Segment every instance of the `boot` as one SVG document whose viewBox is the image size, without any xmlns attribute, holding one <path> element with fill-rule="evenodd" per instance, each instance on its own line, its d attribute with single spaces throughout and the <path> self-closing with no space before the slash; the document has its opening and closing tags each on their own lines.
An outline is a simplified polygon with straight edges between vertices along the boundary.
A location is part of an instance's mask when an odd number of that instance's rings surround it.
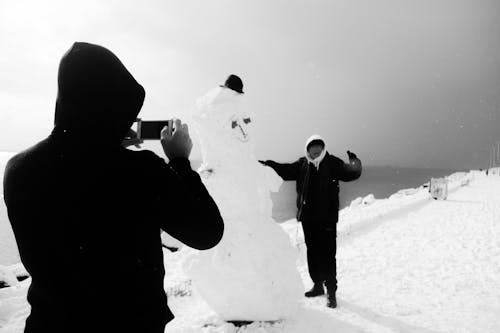
<svg viewBox="0 0 500 333">
<path fill-rule="evenodd" d="M 308 291 L 304 293 L 305 297 L 314 297 L 322 295 L 324 295 L 325 292 L 324 291 L 323 283 L 314 283 L 313 287 Z"/>
<path fill-rule="evenodd" d="M 332 289 L 328 289 L 327 287 L 327 307 L 331 308 L 335 308 L 337 307 L 337 303 L 336 298 L 335 291 L 332 287 Z"/>
</svg>

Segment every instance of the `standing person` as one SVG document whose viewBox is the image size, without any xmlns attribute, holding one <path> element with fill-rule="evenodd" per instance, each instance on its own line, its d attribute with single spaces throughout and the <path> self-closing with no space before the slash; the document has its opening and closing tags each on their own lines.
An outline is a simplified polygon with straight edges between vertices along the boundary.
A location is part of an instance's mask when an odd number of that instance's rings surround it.
<svg viewBox="0 0 500 333">
<path fill-rule="evenodd" d="M 313 135 L 307 141 L 305 147 L 305 156 L 290 164 L 283 164 L 268 160 L 259 162 L 272 168 L 285 180 L 295 180 L 297 193 L 297 218 L 302 224 L 307 250 L 307 258 L 309 274 L 314 284 L 311 290 L 305 293 L 305 297 L 313 297 L 325 294 L 323 284 L 327 287 L 327 307 L 336 308 L 336 298 L 335 294 L 337 289 L 336 268 L 336 239 L 339 204 L 339 181 L 352 181 L 360 177 L 362 169 L 361 162 L 354 153 L 348 151 L 349 163 L 345 163 L 339 158 L 329 154 L 326 150 L 325 141 L 318 135 Z"/>
<path fill-rule="evenodd" d="M 13 157 L 7 165 L 4 180 L 4 197 L 22 261 L 32 279 L 28 294 L 31 312 L 26 321 L 25 332 L 164 332 L 166 323 L 173 319 L 163 287 L 164 271 L 160 228 L 195 249 L 207 249 L 217 245 L 223 234 L 223 222 L 217 207 L 188 160 L 192 146 L 187 126 L 179 120 L 163 129 L 160 140 L 169 163 L 149 151 L 134 151 L 123 148 L 122 143 L 142 107 L 145 92 L 114 54 L 101 46 L 76 42 L 62 58 L 59 67 L 54 129 L 47 138 Z"/>
</svg>

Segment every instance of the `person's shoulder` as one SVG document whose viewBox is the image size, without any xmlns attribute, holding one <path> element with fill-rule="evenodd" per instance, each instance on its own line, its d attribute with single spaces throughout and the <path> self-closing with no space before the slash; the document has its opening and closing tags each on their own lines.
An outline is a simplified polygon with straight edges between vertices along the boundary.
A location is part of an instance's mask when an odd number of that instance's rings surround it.
<svg viewBox="0 0 500 333">
<path fill-rule="evenodd" d="M 25 160 L 26 160 L 26 151 L 22 151 L 9 158 L 6 164 L 5 169 L 5 174 L 7 175 L 11 173 L 16 169 L 18 169 L 23 165 Z"/>
<path fill-rule="evenodd" d="M 10 157 L 6 164 L 5 172 L 22 169 L 27 167 L 31 167 L 45 159 L 43 153 L 46 147 L 46 140 L 42 140 L 34 145 L 21 151 Z"/>
</svg>

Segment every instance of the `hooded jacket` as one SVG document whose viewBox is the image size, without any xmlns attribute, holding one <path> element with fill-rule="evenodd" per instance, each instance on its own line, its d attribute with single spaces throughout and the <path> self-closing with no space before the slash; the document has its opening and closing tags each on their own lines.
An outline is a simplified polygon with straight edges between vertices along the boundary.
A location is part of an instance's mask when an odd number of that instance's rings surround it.
<svg viewBox="0 0 500 333">
<path fill-rule="evenodd" d="M 326 144 L 322 154 L 314 161 L 308 156 L 307 147 L 312 140 L 319 140 L 324 141 L 319 135 L 314 135 L 307 139 L 305 156 L 292 163 L 279 163 L 269 160 L 265 161 L 264 164 L 274 169 L 280 177 L 287 181 L 296 181 L 296 185 L 297 197 L 296 201 L 297 209 L 297 220 L 307 223 L 313 223 L 322 228 L 334 228 L 338 220 L 339 200 L 339 181 L 349 182 L 359 178 L 362 170 L 361 162 L 357 157 L 349 162 L 351 163 L 345 163 L 339 158 L 326 152 Z M 319 160 L 318 167 L 314 164 Z"/>
<path fill-rule="evenodd" d="M 168 164 L 150 151 L 132 151 L 121 147 L 121 142 L 141 109 L 145 94 L 142 88 L 113 53 L 100 46 L 84 43 L 75 43 L 60 61 L 54 129 L 49 137 L 13 157 L 7 165 L 4 177 L 4 197 L 22 261 L 33 279 L 27 296 L 32 310 L 26 322 L 25 332 L 163 332 L 165 326 L 173 317 L 167 305 L 167 298 L 163 288 L 164 271 L 162 246 L 160 236 L 161 229 L 188 245 L 198 249 L 206 249 L 215 246 L 221 239 L 223 232 L 223 222 L 218 209 L 196 172 L 192 171 L 188 159 L 175 159 Z"/>
</svg>

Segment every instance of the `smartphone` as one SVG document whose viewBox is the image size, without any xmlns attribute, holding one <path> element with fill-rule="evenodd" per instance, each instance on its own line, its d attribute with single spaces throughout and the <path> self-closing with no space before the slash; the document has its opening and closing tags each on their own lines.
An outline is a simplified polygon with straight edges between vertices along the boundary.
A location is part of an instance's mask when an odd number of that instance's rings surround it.
<svg viewBox="0 0 500 333">
<path fill-rule="evenodd" d="M 160 135 L 163 128 L 168 125 L 169 121 L 167 120 L 159 120 L 155 121 L 151 120 L 144 121 L 146 120 L 137 119 L 137 138 L 144 140 L 160 140 Z"/>
</svg>

